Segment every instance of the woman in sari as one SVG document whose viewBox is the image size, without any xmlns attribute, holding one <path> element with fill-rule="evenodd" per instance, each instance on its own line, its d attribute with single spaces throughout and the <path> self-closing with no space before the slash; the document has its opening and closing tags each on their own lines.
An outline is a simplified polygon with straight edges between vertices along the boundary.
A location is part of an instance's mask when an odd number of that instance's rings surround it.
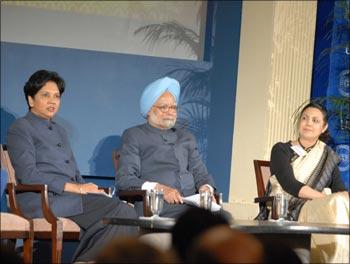
<svg viewBox="0 0 350 264">
<path fill-rule="evenodd" d="M 273 196 L 281 192 L 288 197 L 289 202 L 287 219 L 292 221 L 341 224 L 349 224 L 349 195 L 340 176 L 338 165 L 340 159 L 334 151 L 322 141 L 327 141 L 328 133 L 327 113 L 323 106 L 313 102 L 311 102 L 301 110 L 297 125 L 299 136 L 297 140 L 291 141 L 284 143 L 280 142 L 274 145 L 271 152 L 271 176 L 267 187 L 266 196 Z M 311 262 L 340 263 L 347 263 L 349 260 L 349 236 L 345 235 L 312 235 L 311 252 Z M 262 207 L 257 219 L 262 220 L 268 218 L 269 211 L 266 207 Z"/>
</svg>

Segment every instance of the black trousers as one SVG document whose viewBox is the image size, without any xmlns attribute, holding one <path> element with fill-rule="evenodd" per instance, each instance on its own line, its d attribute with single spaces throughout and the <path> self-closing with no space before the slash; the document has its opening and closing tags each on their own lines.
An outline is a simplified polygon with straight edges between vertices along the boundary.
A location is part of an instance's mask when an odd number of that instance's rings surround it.
<svg viewBox="0 0 350 264">
<path fill-rule="evenodd" d="M 88 194 L 83 196 L 83 213 L 75 216 L 70 216 L 69 218 L 79 225 L 81 229 L 80 242 L 76 250 L 72 259 L 72 262 L 79 261 L 93 261 L 108 242 L 112 240 L 115 236 L 122 235 L 138 235 L 138 228 L 132 226 L 106 225 L 102 223 L 102 218 L 105 217 L 133 218 L 137 218 L 135 210 L 131 207 L 117 198 L 111 198 L 99 195 Z"/>
</svg>

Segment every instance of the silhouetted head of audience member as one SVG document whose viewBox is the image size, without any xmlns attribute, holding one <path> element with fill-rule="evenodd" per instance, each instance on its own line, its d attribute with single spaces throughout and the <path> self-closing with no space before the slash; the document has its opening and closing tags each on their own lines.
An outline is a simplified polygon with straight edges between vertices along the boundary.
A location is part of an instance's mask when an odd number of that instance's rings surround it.
<svg viewBox="0 0 350 264">
<path fill-rule="evenodd" d="M 264 257 L 263 247 L 260 241 L 252 235 L 238 230 L 232 229 L 228 226 L 218 226 L 209 229 L 200 236 L 198 237 L 189 254 L 189 262 L 194 263 L 263 263 Z"/>
<path fill-rule="evenodd" d="M 283 240 L 278 243 L 268 242 L 264 243 L 264 262 L 267 263 L 275 263 L 294 264 L 302 264 L 302 262 L 298 256 L 290 247 L 283 243 Z"/>
<path fill-rule="evenodd" d="M 100 253 L 96 259 L 96 263 L 178 263 L 176 255 L 171 252 L 162 251 L 140 240 L 136 237 L 118 237 L 109 243 Z"/>
<path fill-rule="evenodd" d="M 212 227 L 220 225 L 224 225 L 229 226 L 228 220 L 223 216 L 219 214 L 215 214 L 207 210 L 197 207 L 193 207 L 188 210 L 182 215 L 178 219 L 172 230 L 172 244 L 174 249 L 182 260 L 186 261 L 189 252 L 188 251 L 197 237 L 205 231 Z"/>
</svg>

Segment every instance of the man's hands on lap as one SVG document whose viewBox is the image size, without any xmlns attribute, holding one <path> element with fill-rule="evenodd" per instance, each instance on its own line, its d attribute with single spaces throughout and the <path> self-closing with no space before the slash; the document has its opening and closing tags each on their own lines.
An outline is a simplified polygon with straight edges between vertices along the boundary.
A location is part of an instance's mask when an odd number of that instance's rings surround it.
<svg viewBox="0 0 350 264">
<path fill-rule="evenodd" d="M 92 183 L 76 184 L 78 183 L 66 183 L 64 188 L 64 192 L 65 191 L 82 194 L 95 193 L 102 193 L 105 191 L 102 189 L 98 189 L 98 187 L 96 184 Z"/>
<path fill-rule="evenodd" d="M 182 204 L 183 202 L 183 198 L 179 192 L 178 191 L 178 190 L 162 184 L 158 183 L 157 183 L 155 187 L 156 190 L 162 190 L 164 194 L 164 199 L 167 203 L 172 204 Z M 206 184 L 200 187 L 199 192 L 204 191 L 211 193 L 212 199 L 215 203 L 217 203 L 214 193 L 210 187 Z"/>
<path fill-rule="evenodd" d="M 102 193 L 105 191 L 102 189 L 98 189 L 98 186 L 96 184 L 92 183 L 84 183 L 86 184 L 81 184 L 82 194 L 93 193 Z"/>
<path fill-rule="evenodd" d="M 172 204 L 182 204 L 183 202 L 183 200 L 181 194 L 175 189 L 165 185 L 161 184 L 158 183 L 155 188 L 157 190 L 162 190 L 164 194 L 164 199 L 167 203 Z"/>
</svg>

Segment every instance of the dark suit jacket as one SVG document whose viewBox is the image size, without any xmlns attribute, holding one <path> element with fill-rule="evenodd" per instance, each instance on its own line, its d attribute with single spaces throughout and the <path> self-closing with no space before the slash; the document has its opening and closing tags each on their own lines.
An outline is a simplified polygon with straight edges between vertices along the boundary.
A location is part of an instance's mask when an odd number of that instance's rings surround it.
<svg viewBox="0 0 350 264">
<path fill-rule="evenodd" d="M 79 214 L 83 212 L 82 203 L 82 199 L 80 195 L 63 191 L 65 183 L 69 182 L 74 183 L 84 183 L 79 171 L 74 157 L 64 128 L 55 122 L 43 119 L 28 111 L 26 116 L 16 120 L 8 130 L 8 140 L 7 145 L 11 161 L 15 170 L 16 179 L 19 183 L 28 184 L 47 184 L 49 192 L 49 199 L 51 207 L 56 216 L 61 216 L 65 217 Z M 24 214 L 33 217 L 41 217 L 42 213 L 40 203 L 40 194 L 34 193 L 23 193 L 17 195 L 18 201 Z"/>
<path fill-rule="evenodd" d="M 186 130 L 177 128 L 166 130 L 161 130 L 151 126 L 147 123 L 126 130 L 123 134 L 122 139 L 123 143 L 121 152 L 120 167 L 116 183 L 119 190 L 140 189 L 143 183 L 147 181 L 157 182 L 177 189 L 183 196 L 188 196 L 194 194 L 203 184 L 208 184 L 214 187 L 214 182 L 210 174 L 208 174 L 207 170 L 201 159 L 194 136 Z"/>
</svg>

